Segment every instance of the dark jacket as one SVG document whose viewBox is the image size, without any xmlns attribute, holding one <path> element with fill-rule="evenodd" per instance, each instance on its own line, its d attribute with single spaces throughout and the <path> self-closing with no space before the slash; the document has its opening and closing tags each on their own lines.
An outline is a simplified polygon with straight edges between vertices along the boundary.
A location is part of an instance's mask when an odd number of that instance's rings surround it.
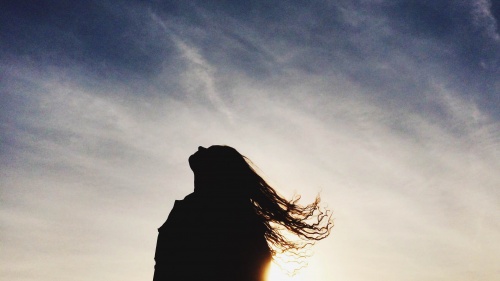
<svg viewBox="0 0 500 281">
<path fill-rule="evenodd" d="M 154 277 L 154 281 L 172 281 L 211 280 L 258 281 L 263 280 L 264 273 L 271 259 L 271 253 L 264 236 L 265 228 L 249 202 L 220 198 L 215 199 L 192 193 L 183 200 L 177 200 L 167 220 L 159 229 L 155 258 L 156 263 Z"/>
</svg>

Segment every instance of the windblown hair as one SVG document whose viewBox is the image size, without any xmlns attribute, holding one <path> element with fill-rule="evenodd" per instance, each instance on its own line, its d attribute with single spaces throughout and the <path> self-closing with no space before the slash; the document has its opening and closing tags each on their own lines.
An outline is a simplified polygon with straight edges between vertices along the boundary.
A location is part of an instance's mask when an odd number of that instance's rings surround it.
<svg viewBox="0 0 500 281">
<path fill-rule="evenodd" d="M 226 146 L 217 146 L 218 153 L 217 170 L 230 171 L 223 176 L 231 187 L 232 191 L 226 190 L 226 192 L 236 192 L 250 198 L 255 211 L 266 228 L 265 237 L 271 249 L 273 256 L 277 253 L 289 253 L 300 256 L 306 256 L 300 250 L 328 236 L 333 226 L 333 222 L 330 211 L 321 207 L 319 194 L 312 203 L 305 205 L 299 205 L 300 196 L 296 196 L 290 200 L 284 198 L 257 172 L 257 168 L 250 159 L 242 155 L 232 147 Z"/>
<path fill-rule="evenodd" d="M 276 192 L 274 188 L 265 181 L 254 168 L 255 166 L 248 158 L 243 157 L 249 165 L 249 169 L 254 173 L 254 183 L 255 189 L 251 196 L 251 200 L 258 215 L 264 219 L 263 221 L 266 227 L 266 240 L 273 246 L 271 250 L 275 255 L 277 250 L 280 252 L 287 252 L 292 251 L 296 253 L 303 248 L 325 238 L 330 234 L 333 224 L 330 211 L 321 209 L 319 194 L 313 202 L 307 205 L 299 205 L 300 196 L 295 196 L 290 200 L 285 199 Z M 286 238 L 281 230 L 283 229 L 301 239 L 299 240 Z"/>
</svg>

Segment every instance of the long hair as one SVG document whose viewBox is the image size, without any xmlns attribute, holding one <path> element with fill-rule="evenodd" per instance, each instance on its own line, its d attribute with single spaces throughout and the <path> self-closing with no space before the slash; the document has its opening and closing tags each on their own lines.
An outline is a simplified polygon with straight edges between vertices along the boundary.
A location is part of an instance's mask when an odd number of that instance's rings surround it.
<svg viewBox="0 0 500 281">
<path fill-rule="evenodd" d="M 319 194 L 312 203 L 305 205 L 299 204 L 300 195 L 289 200 L 280 195 L 257 171 L 257 167 L 253 164 L 251 160 L 241 154 L 234 148 L 227 146 L 212 146 L 207 150 L 212 150 L 212 156 L 206 166 L 210 168 L 208 172 L 212 178 L 217 178 L 219 191 L 230 196 L 244 197 L 250 200 L 256 213 L 265 227 L 265 237 L 270 247 L 273 257 L 278 253 L 290 253 L 300 256 L 306 255 L 299 250 L 329 236 L 333 226 L 333 222 L 330 211 L 321 207 Z"/>
</svg>

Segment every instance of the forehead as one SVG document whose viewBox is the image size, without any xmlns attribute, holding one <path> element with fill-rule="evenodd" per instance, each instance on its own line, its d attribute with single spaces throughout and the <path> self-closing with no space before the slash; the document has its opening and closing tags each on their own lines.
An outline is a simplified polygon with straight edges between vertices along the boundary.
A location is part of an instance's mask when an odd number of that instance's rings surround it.
<svg viewBox="0 0 500 281">
<path fill-rule="evenodd" d="M 230 155 L 234 156 L 238 155 L 237 151 L 231 148 L 231 147 L 220 145 L 213 145 L 208 148 L 208 150 L 210 153 L 214 153 L 220 155 L 225 155 L 230 156 Z"/>
<path fill-rule="evenodd" d="M 215 151 L 227 151 L 229 150 L 227 146 L 217 145 L 213 145 L 209 147 L 208 150 Z"/>
</svg>

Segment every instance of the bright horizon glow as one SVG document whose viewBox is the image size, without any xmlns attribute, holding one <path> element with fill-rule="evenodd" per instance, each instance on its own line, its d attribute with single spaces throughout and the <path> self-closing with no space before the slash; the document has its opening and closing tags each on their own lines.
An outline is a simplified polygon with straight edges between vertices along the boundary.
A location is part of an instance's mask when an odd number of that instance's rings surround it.
<svg viewBox="0 0 500 281">
<path fill-rule="evenodd" d="M 292 265 L 288 268 L 283 269 L 273 261 L 269 266 L 269 268 L 267 271 L 266 276 L 266 281 L 306 281 L 303 277 L 301 271 L 297 272 L 298 273 L 294 275 L 290 275 L 285 271 L 291 271 L 293 270 Z M 284 264 L 283 263 L 282 267 L 286 267 L 288 265 Z"/>
</svg>

